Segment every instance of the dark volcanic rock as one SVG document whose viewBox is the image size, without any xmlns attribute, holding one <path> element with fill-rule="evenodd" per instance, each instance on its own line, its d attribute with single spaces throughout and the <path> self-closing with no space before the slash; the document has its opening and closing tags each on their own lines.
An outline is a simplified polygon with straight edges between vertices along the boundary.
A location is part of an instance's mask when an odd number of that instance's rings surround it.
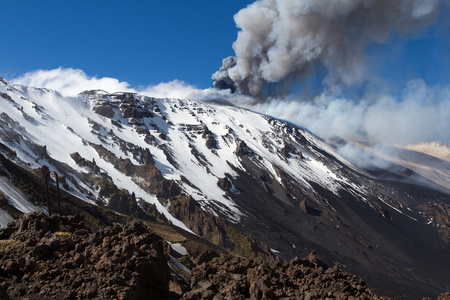
<svg viewBox="0 0 450 300">
<path fill-rule="evenodd" d="M 180 278 L 171 276 L 163 246 L 162 240 L 139 221 L 102 229 L 92 234 L 84 227 L 82 215 L 62 216 L 55 215 L 48 217 L 41 213 L 30 213 L 15 221 L 9 223 L 7 228 L 0 230 L 0 299 L 179 299 L 263 299 L 385 299 L 376 295 L 367 288 L 364 281 L 351 274 L 341 272 L 338 266 L 329 267 L 312 252 L 305 258 L 296 258 L 287 263 L 272 263 L 250 260 L 233 263 L 221 260 L 217 252 L 210 250 L 201 253 L 197 258 L 198 266 L 192 270 L 190 289 Z M 438 296 L 439 300 L 450 299 L 450 293 L 445 293 Z"/>
<path fill-rule="evenodd" d="M 95 112 L 98 114 L 108 118 L 113 118 L 115 115 L 115 113 L 112 107 L 105 103 L 104 103 L 101 105 L 93 108 L 94 112 Z"/>
<path fill-rule="evenodd" d="M 211 134 L 207 139 L 206 142 L 206 147 L 209 149 L 217 149 L 217 142 Z"/>
<path fill-rule="evenodd" d="M 426 203 L 419 206 L 423 216 L 429 220 L 433 220 L 431 221 L 438 226 L 438 231 L 441 235 L 444 240 L 447 244 L 450 244 L 450 205 L 446 205 L 441 203 Z"/>
<path fill-rule="evenodd" d="M 237 147 L 235 152 L 237 156 L 250 155 L 254 153 L 247 145 L 244 141 L 238 141 Z"/>
<path fill-rule="evenodd" d="M 304 259 L 296 258 L 287 263 L 271 265 L 264 263 L 257 263 L 251 260 L 235 264 L 225 263 L 221 264 L 215 263 L 204 263 L 193 270 L 191 280 L 191 291 L 185 293 L 182 299 L 304 299 L 384 299 L 375 295 L 365 286 L 365 282 L 355 276 L 340 271 L 337 265 L 329 269 L 313 252 Z"/>
<path fill-rule="evenodd" d="M 193 231 L 200 236 L 209 240 L 216 244 L 223 244 L 223 240 L 224 232 L 223 228 L 227 227 L 227 221 L 223 218 L 216 217 L 211 214 L 206 213 L 201 207 L 199 203 L 189 196 L 177 201 L 172 201 L 169 209 L 170 213 L 185 224 Z"/>
<path fill-rule="evenodd" d="M 97 165 L 94 159 L 91 161 L 89 161 L 85 159 L 77 152 L 70 154 L 71 157 L 76 163 L 78 165 L 90 168 L 91 169 L 93 174 L 98 174 L 100 173 L 100 169 Z"/>
<path fill-rule="evenodd" d="M 204 250 L 201 254 L 196 257 L 196 263 L 199 265 L 206 263 L 212 260 L 213 258 L 218 257 L 219 257 L 219 254 L 213 250 L 209 249 L 205 251 Z"/>
<path fill-rule="evenodd" d="M 217 149 L 217 142 L 214 137 L 213 133 L 209 130 L 207 126 L 204 126 L 203 129 L 202 138 L 206 139 L 206 147 L 209 149 Z"/>
<path fill-rule="evenodd" d="M 282 153 L 284 157 L 289 158 L 291 153 L 294 154 L 296 153 L 296 148 L 290 144 L 285 141 L 284 142 L 284 146 L 281 150 Z"/>
<path fill-rule="evenodd" d="M 227 192 L 229 192 L 232 187 L 232 185 L 228 178 L 226 177 L 222 178 L 220 178 L 217 184 L 223 190 Z"/>
<path fill-rule="evenodd" d="M 0 295 L 2 299 L 19 299 L 23 297 L 31 299 L 94 299 L 168 299 L 170 272 L 164 253 L 162 240 L 138 221 L 133 221 L 125 225 L 106 228 L 92 234 L 84 227 L 81 215 L 64 217 L 56 215 L 48 217 L 41 213 L 31 213 L 18 220 L 9 223 L 7 228 L 0 230 Z"/>
</svg>

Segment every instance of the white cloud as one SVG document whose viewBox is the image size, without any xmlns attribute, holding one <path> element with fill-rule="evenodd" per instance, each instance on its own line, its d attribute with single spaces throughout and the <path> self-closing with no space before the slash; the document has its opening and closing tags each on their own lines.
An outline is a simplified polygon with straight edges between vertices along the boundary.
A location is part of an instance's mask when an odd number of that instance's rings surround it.
<svg viewBox="0 0 450 300">
<path fill-rule="evenodd" d="M 64 94 L 75 95 L 86 90 L 102 89 L 108 92 L 119 92 L 134 91 L 127 82 L 121 82 L 117 79 L 108 77 L 98 78 L 96 76 L 92 77 L 88 76 L 85 72 L 79 69 L 65 68 L 58 67 L 60 68 L 49 70 L 37 70 L 29 72 L 11 80 L 11 82 L 28 86 L 51 89 L 56 90 Z"/>
<path fill-rule="evenodd" d="M 382 149 L 386 152 L 388 148 L 382 148 L 379 146 L 374 146 L 365 148 L 361 145 L 350 142 L 338 148 L 339 153 L 343 156 L 347 158 L 359 167 L 371 170 L 382 169 L 387 169 L 392 163 L 377 156 L 373 154 L 373 151 L 377 151 L 378 149 Z"/>
<path fill-rule="evenodd" d="M 77 69 L 59 67 L 51 70 L 37 70 L 26 73 L 9 81 L 13 83 L 40 88 L 46 88 L 56 90 L 67 95 L 75 95 L 84 91 L 100 89 L 110 93 L 119 92 L 134 92 L 158 98 L 178 98 L 183 99 L 202 100 L 230 94 L 226 91 L 218 91 L 214 89 L 208 89 L 202 90 L 179 80 L 175 80 L 168 82 L 163 82 L 156 85 L 152 85 L 136 87 L 131 87 L 128 82 L 118 80 L 114 78 L 106 77 L 99 78 L 87 75 L 83 70 Z"/>
<path fill-rule="evenodd" d="M 208 89 L 202 90 L 195 87 L 183 81 L 178 80 L 174 80 L 169 82 L 163 82 L 156 85 L 152 85 L 144 87 L 139 88 L 138 92 L 142 94 L 158 98 L 176 98 L 180 99 L 203 100 L 206 98 L 210 97 L 210 95 L 216 92 L 214 89 Z"/>
</svg>

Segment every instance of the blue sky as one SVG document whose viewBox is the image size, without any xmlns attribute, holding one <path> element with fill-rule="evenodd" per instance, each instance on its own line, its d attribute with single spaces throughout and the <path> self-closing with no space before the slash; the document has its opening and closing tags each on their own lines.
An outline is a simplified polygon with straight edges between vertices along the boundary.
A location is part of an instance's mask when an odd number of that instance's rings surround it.
<svg viewBox="0 0 450 300">
<path fill-rule="evenodd" d="M 413 79 L 424 79 L 429 85 L 448 85 L 450 80 L 450 26 L 448 10 L 442 12 L 434 22 L 429 26 L 409 35 L 405 35 L 393 34 L 385 44 L 372 44 L 367 51 L 369 56 L 373 59 L 372 66 L 380 76 L 391 80 L 391 89 L 395 85 L 403 86 L 404 82 Z"/>
<path fill-rule="evenodd" d="M 132 86 L 153 84 L 179 79 L 201 88 L 206 88 L 212 85 L 211 75 L 221 66 L 222 59 L 233 54 L 232 43 L 236 38 L 238 31 L 233 20 L 233 15 L 252 1 L 186 0 L 143 1 L 95 0 L 68 1 L 54 0 L 29 1 L 16 0 L 0 2 L 1 15 L 0 22 L 0 54 L 1 58 L 0 73 L 2 77 L 11 78 L 36 69 L 53 69 L 58 67 L 80 69 L 90 76 L 111 77 L 126 81 Z"/>
<path fill-rule="evenodd" d="M 177 79 L 203 89 L 212 86 L 211 76 L 221 65 L 221 59 L 234 54 L 232 44 L 236 39 L 238 30 L 233 19 L 233 15 L 254 1 L 250 0 L 222 1 L 210 0 L 120 1 L 116 0 L 74 1 L 30 1 L 3 1 L 0 5 L 1 12 L 0 53 L 1 57 L 0 76 L 13 78 L 30 71 L 41 69 L 70 68 L 83 70 L 88 76 L 110 77 L 125 81 L 134 87 L 152 85 Z M 373 44 L 368 50 L 378 74 L 392 83 L 401 85 L 405 80 L 421 78 L 430 84 L 445 83 L 450 76 L 448 27 L 447 15 L 441 15 L 439 19 L 430 26 L 409 36 L 393 36 L 383 45 Z"/>
</svg>

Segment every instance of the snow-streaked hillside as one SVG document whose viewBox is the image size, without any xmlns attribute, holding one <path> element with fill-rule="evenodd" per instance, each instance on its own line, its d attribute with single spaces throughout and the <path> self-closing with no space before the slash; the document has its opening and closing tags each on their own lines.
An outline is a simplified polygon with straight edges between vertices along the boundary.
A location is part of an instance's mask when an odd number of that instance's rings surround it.
<svg viewBox="0 0 450 300">
<path fill-rule="evenodd" d="M 2 104 L 1 112 L 2 142 L 16 152 L 18 159 L 34 168 L 46 165 L 62 174 L 70 173 L 72 179 L 68 179 L 69 190 L 90 202 L 88 195 L 98 196 L 98 191 L 84 181 L 80 174 L 91 171 L 76 163 L 70 154 L 77 153 L 87 161 L 94 161 L 101 171 L 107 174 L 118 187 L 135 192 L 136 196 L 156 205 L 159 211 L 173 222 L 186 229 L 183 224 L 171 216 L 166 207 L 159 202 L 154 195 L 145 190 L 136 179 L 126 175 L 113 166 L 112 162 L 105 159 L 91 145 L 101 145 L 118 158 L 129 159 L 134 165 L 141 165 L 139 158 L 142 153 L 133 153 L 133 149 L 148 149 L 155 159 L 155 165 L 165 178 L 177 181 L 185 192 L 201 203 L 209 211 L 226 215 L 228 219 L 237 222 L 244 213 L 217 184 L 220 178 L 237 178 L 236 170 L 246 171 L 241 158 L 235 153 L 242 140 L 251 149 L 253 162 L 282 184 L 278 169 L 288 174 L 305 188 L 314 191 L 310 182 L 314 182 L 336 194 L 342 189 L 347 188 L 364 193 L 362 187 L 350 181 L 339 172 L 340 164 L 326 164 L 322 152 L 334 156 L 335 160 L 359 172 L 364 173 L 346 161 L 331 147 L 307 132 L 297 128 L 293 130 L 284 123 L 256 113 L 229 105 L 174 99 L 158 99 L 126 93 L 107 94 L 103 91 L 93 91 L 82 93 L 74 97 L 66 97 L 55 91 L 15 85 L 1 82 Z M 282 150 L 288 146 L 293 155 L 283 155 Z M 59 165 L 54 165 L 53 160 L 68 166 L 62 171 Z M 39 146 L 46 149 L 38 151 Z M 46 152 L 51 160 L 42 151 Z"/>
<path fill-rule="evenodd" d="M 6 196 L 7 199 L 11 204 L 13 206 L 22 212 L 27 213 L 35 211 L 47 212 L 47 210 L 37 206 L 32 203 L 26 196 L 22 191 L 9 182 L 8 178 L 4 177 L 0 177 L 0 193 Z M 4 210 L 0 209 L 0 227 L 6 227 L 7 223 L 13 220 L 13 218 L 7 214 Z"/>
</svg>

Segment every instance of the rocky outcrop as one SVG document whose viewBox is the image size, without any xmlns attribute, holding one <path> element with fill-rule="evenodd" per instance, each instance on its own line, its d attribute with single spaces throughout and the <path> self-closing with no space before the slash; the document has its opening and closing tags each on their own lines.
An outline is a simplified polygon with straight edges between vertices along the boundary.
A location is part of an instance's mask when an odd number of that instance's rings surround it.
<svg viewBox="0 0 450 300">
<path fill-rule="evenodd" d="M 290 156 L 290 154 L 295 154 L 296 152 L 296 148 L 292 145 L 288 143 L 285 141 L 283 141 L 284 145 L 284 146 L 281 150 L 281 152 L 285 158 L 289 158 Z"/>
<path fill-rule="evenodd" d="M 98 174 L 100 173 L 100 169 L 97 165 L 94 159 L 91 161 L 89 161 L 85 159 L 77 152 L 70 154 L 71 158 L 74 160 L 77 165 L 89 168 L 92 172 L 94 174 Z"/>
<path fill-rule="evenodd" d="M 217 149 L 217 142 L 211 134 L 208 138 L 207 136 L 206 142 L 206 144 L 205 142 L 207 148 L 210 149 Z"/>
<path fill-rule="evenodd" d="M 0 120 L 7 124 L 10 128 L 23 132 L 24 132 L 27 130 L 22 126 L 16 121 L 11 118 L 7 113 L 3 112 L 0 115 Z"/>
<path fill-rule="evenodd" d="M 199 203 L 189 196 L 181 197 L 175 201 L 172 201 L 169 210 L 174 217 L 180 220 L 190 228 L 194 232 L 200 236 L 209 240 L 218 245 L 223 245 L 224 241 L 224 236 L 225 234 L 223 228 L 227 227 L 227 222 L 225 219 L 217 217 L 204 211 L 201 207 Z"/>
<path fill-rule="evenodd" d="M 305 197 L 300 203 L 299 206 L 301 210 L 305 213 L 312 215 L 317 215 L 317 209 L 312 208 L 308 203 L 308 202 Z"/>
<path fill-rule="evenodd" d="M 66 217 L 55 215 L 48 217 L 41 213 L 31 213 L 18 220 L 9 223 L 7 228 L 0 230 L 0 298 L 6 299 L 149 299 L 150 295 L 155 299 L 168 299 L 170 272 L 164 252 L 161 238 L 152 233 L 140 222 L 134 221 L 122 226 L 109 227 L 92 234 L 85 228 L 80 215 Z"/>
<path fill-rule="evenodd" d="M 174 217 L 182 221 L 187 227 L 200 236 L 210 241 L 217 246 L 225 248 L 238 256 L 245 259 L 250 258 L 257 258 L 270 262 L 274 259 L 266 245 L 259 242 L 252 237 L 244 234 L 230 225 L 230 224 L 225 218 L 214 215 L 202 209 L 199 203 L 190 196 L 181 196 L 170 202 L 169 211 Z M 194 248 L 188 250 L 189 254 L 195 259 L 204 251 Z"/>
<path fill-rule="evenodd" d="M 155 220 L 166 221 L 167 219 L 160 213 L 159 213 L 154 205 L 147 204 L 146 202 L 139 198 L 139 205 L 134 192 L 130 193 L 127 191 L 119 188 L 113 183 L 109 180 L 105 178 L 101 178 L 97 186 L 99 191 L 99 197 L 104 199 L 108 199 L 106 205 L 107 207 L 123 214 L 146 220 Z"/>
<path fill-rule="evenodd" d="M 291 154 L 295 156 L 300 159 L 304 159 L 303 153 L 300 151 L 296 149 L 296 147 L 291 144 L 288 143 L 284 140 L 283 142 L 284 146 L 281 150 L 281 154 L 286 158 L 290 158 L 291 156 Z"/>
<path fill-rule="evenodd" d="M 209 149 L 217 149 L 217 142 L 215 138 L 214 137 L 213 133 L 209 130 L 207 126 L 204 126 L 203 129 L 202 138 L 206 139 L 206 147 Z"/>
<path fill-rule="evenodd" d="M 124 93 L 116 97 L 120 100 L 120 105 L 119 105 L 123 118 L 132 118 L 136 119 L 149 118 L 153 118 L 154 114 L 146 106 L 141 104 L 135 97 L 135 94 L 131 93 Z"/>
<path fill-rule="evenodd" d="M 226 177 L 222 178 L 220 178 L 217 184 L 223 190 L 227 192 L 227 195 L 232 187 L 232 184 L 228 178 Z"/>
<path fill-rule="evenodd" d="M 443 239 L 447 244 L 450 244 L 450 206 L 443 203 L 426 203 L 419 206 L 419 208 L 423 216 L 427 218 L 427 223 L 432 224 L 438 228 L 438 231 Z"/>
<path fill-rule="evenodd" d="M 143 165 L 134 165 L 129 158 L 125 159 L 119 158 L 113 153 L 100 144 L 91 144 L 92 146 L 97 152 L 101 158 L 113 164 L 115 168 L 123 173 L 128 176 L 136 176 L 140 177 L 149 183 L 160 182 L 164 180 L 161 172 L 153 165 L 154 161 L 150 152 L 146 147 L 146 149 L 142 149 L 140 159 L 142 163 L 146 163 Z"/>
<path fill-rule="evenodd" d="M 254 154 L 253 150 L 249 148 L 245 142 L 243 141 L 238 141 L 237 143 L 237 147 L 235 151 L 236 155 L 238 156 L 249 155 Z"/>
<path fill-rule="evenodd" d="M 112 107 L 106 103 L 102 103 L 102 104 L 93 108 L 93 111 L 102 116 L 109 118 L 113 118 L 115 115 L 115 113 Z"/>
<path fill-rule="evenodd" d="M 4 99 L 6 99 L 10 101 L 14 101 L 12 99 L 8 94 L 4 93 L 0 93 L 0 97 Z"/>
<path fill-rule="evenodd" d="M 185 293 L 182 299 L 186 300 L 199 299 L 384 299 L 373 294 L 370 289 L 366 287 L 365 282 L 355 276 L 340 271 L 338 265 L 328 268 L 313 252 L 304 259 L 296 258 L 287 263 L 278 263 L 271 266 L 265 263 L 257 263 L 251 260 L 235 264 L 225 263 L 221 264 L 215 263 L 204 263 L 192 271 L 191 284 L 191 291 Z"/>
</svg>

